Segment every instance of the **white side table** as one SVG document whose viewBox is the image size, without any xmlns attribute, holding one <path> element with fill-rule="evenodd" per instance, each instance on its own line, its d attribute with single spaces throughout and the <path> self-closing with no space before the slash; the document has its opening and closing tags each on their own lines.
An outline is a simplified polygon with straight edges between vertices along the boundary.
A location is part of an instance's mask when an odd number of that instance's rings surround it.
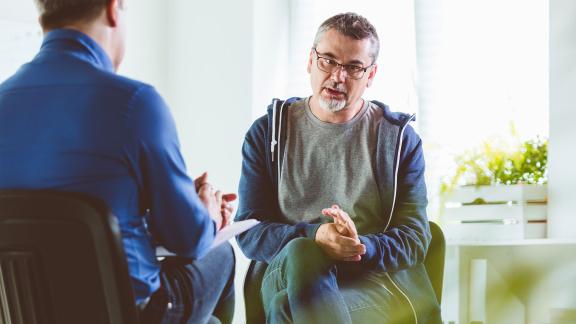
<svg viewBox="0 0 576 324">
<path fill-rule="evenodd" d="M 442 310 L 444 323 L 464 324 L 473 323 L 529 323 L 551 323 L 569 323 L 576 312 L 576 240 L 541 239 L 497 241 L 447 241 L 446 258 Z"/>
</svg>

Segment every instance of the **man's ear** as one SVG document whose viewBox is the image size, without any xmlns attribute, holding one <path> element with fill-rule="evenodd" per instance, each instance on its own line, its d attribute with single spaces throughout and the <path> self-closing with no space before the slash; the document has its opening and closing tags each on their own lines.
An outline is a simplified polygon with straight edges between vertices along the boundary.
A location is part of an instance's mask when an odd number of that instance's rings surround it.
<svg viewBox="0 0 576 324">
<path fill-rule="evenodd" d="M 371 69 L 371 70 L 368 77 L 368 81 L 366 86 L 367 88 L 370 87 L 376 74 L 378 65 L 374 65 Z"/>
<path fill-rule="evenodd" d="M 106 17 L 108 22 L 111 27 L 116 27 L 118 24 L 118 18 L 120 7 L 119 1 L 122 1 L 120 0 L 110 0 L 106 7 Z"/>
<path fill-rule="evenodd" d="M 314 51 L 312 48 L 309 55 L 309 58 L 307 66 L 307 72 L 310 73 L 311 73 L 311 70 L 313 62 L 313 55 Z"/>
</svg>

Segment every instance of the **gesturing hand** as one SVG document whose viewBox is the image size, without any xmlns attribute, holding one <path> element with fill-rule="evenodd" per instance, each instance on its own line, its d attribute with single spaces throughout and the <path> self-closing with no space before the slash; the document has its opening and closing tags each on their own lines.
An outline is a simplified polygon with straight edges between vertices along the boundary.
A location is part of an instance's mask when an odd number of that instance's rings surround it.
<svg viewBox="0 0 576 324">
<path fill-rule="evenodd" d="M 316 234 L 315 241 L 324 251 L 327 254 L 334 259 L 344 261 L 359 261 L 362 255 L 366 253 L 366 247 L 360 241 L 354 224 L 348 214 L 341 210 L 337 205 L 333 205 L 332 208 L 327 208 L 322 210 L 322 214 L 334 218 L 334 223 L 328 223 L 320 226 Z"/>
<path fill-rule="evenodd" d="M 354 239 L 358 239 L 357 230 L 354 223 L 348 214 L 341 209 L 338 205 L 332 205 L 332 208 L 326 208 L 322 210 L 322 214 L 326 216 L 334 218 L 334 222 L 337 226 L 336 227 L 339 233 Z"/>
<path fill-rule="evenodd" d="M 221 213 L 223 221 L 222 228 L 230 224 L 231 218 L 233 214 L 234 210 L 234 209 L 233 205 L 229 203 L 237 199 L 237 195 L 234 193 L 229 193 L 227 194 L 223 194 L 222 196 L 221 209 Z"/>
<path fill-rule="evenodd" d="M 208 177 L 208 173 L 207 172 L 203 172 L 200 176 L 194 179 L 194 183 L 196 192 L 199 193 L 200 188 L 204 185 L 210 185 L 207 181 Z"/>
<path fill-rule="evenodd" d="M 223 204 L 222 194 L 220 191 L 216 191 L 213 187 L 208 181 L 208 176 L 205 171 L 202 175 L 194 180 L 196 190 L 199 198 L 208 211 L 209 215 L 216 223 L 218 230 L 227 224 L 224 220 L 223 215 L 221 211 Z"/>
<path fill-rule="evenodd" d="M 230 224 L 232 215 L 234 211 L 234 207 L 229 203 L 237 199 L 237 195 L 233 193 L 222 194 L 220 190 L 215 190 L 213 186 L 208 181 L 208 176 L 207 172 L 203 172 L 198 178 L 194 179 L 195 188 L 202 202 L 208 210 L 211 217 L 217 224 L 219 230 Z"/>
</svg>

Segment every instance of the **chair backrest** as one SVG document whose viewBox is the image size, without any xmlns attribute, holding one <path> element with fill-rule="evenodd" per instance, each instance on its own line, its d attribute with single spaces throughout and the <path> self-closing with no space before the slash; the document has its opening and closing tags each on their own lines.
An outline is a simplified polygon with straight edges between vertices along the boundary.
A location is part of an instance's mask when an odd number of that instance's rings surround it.
<svg viewBox="0 0 576 324">
<path fill-rule="evenodd" d="M 117 220 L 100 200 L 79 194 L 43 191 L 0 191 L 0 323 L 4 324 L 66 324 L 137 323 L 138 318 Z"/>
<path fill-rule="evenodd" d="M 433 222 L 429 222 L 432 237 L 424 263 L 427 272 L 439 304 L 441 303 L 444 272 L 445 253 L 446 245 L 444 235 L 439 225 Z"/>
<path fill-rule="evenodd" d="M 441 303 L 444 268 L 445 250 L 445 238 L 441 229 L 436 223 L 429 222 L 431 231 L 432 237 L 427 254 L 425 258 L 424 264 L 439 304 Z M 247 323 L 261 323 L 265 322 L 264 312 L 260 295 L 260 290 L 261 284 L 266 268 L 266 264 L 252 260 L 249 267 L 245 278 L 244 287 L 245 307 Z"/>
<path fill-rule="evenodd" d="M 250 263 L 248 270 L 245 277 L 244 286 L 245 314 L 246 312 L 246 323 L 250 324 L 253 323 L 265 323 L 264 307 L 261 298 L 260 290 L 264 274 L 267 267 L 266 263 L 253 260 Z"/>
</svg>

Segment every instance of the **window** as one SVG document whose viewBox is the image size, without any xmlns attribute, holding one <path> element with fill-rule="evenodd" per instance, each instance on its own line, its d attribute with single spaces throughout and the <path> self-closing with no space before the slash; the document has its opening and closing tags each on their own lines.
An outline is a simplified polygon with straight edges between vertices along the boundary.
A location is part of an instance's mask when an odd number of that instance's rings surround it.
<svg viewBox="0 0 576 324">
<path fill-rule="evenodd" d="M 427 179 L 431 203 L 429 209 L 430 218 L 435 219 L 438 209 L 438 195 L 441 179 L 453 164 L 453 157 L 489 138 L 510 140 L 514 129 L 519 140 L 548 135 L 548 9 L 546 1 L 496 0 L 453 0 L 375 1 L 361 0 L 352 2 L 339 0 L 290 0 L 288 10 L 287 63 L 285 89 L 279 96 L 306 96 L 310 94 L 309 77 L 305 70 L 309 52 L 316 30 L 323 20 L 339 12 L 353 11 L 365 16 L 376 26 L 381 42 L 381 53 L 378 61 L 379 69 L 373 86 L 366 91 L 365 98 L 383 101 L 396 111 L 417 112 L 416 127 L 423 139 L 427 162 Z"/>
<path fill-rule="evenodd" d="M 420 112 L 420 133 L 425 141 L 428 172 L 428 182 L 431 199 L 436 197 L 441 179 L 452 166 L 454 156 L 488 139 L 494 139 L 507 141 L 524 140 L 540 136 L 548 137 L 548 9 L 546 1 L 496 0 L 415 0 L 418 73 L 418 93 Z M 433 199 L 429 211 L 433 219 L 437 211 L 437 199 Z"/>
</svg>

